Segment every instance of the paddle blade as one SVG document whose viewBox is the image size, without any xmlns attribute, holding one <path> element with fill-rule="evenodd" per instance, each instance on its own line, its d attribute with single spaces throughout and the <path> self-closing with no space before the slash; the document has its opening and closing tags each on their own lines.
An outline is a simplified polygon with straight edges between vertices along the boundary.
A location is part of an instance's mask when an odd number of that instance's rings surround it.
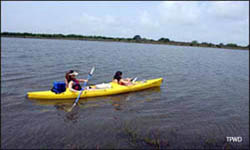
<svg viewBox="0 0 250 150">
<path fill-rule="evenodd" d="M 89 74 L 92 75 L 95 69 L 95 67 L 92 67 L 92 68 Z"/>
<path fill-rule="evenodd" d="M 133 82 L 134 84 L 137 79 L 137 77 L 136 77 L 132 80 L 132 84 Z"/>
</svg>

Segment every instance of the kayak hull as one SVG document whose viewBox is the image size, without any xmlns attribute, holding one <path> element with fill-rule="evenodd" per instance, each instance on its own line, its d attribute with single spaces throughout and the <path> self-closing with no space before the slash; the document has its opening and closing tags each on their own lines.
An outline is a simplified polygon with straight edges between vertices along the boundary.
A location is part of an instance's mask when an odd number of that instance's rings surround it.
<svg viewBox="0 0 250 150">
<path fill-rule="evenodd" d="M 133 92 L 142 90 L 154 87 L 160 87 L 163 80 L 162 78 L 156 78 L 158 79 L 154 79 L 143 81 L 137 81 L 135 85 L 127 86 L 120 85 L 116 83 L 110 82 L 111 86 L 111 88 L 107 89 L 98 89 L 84 90 L 81 95 L 80 98 L 95 97 L 103 96 L 120 94 L 122 93 Z M 66 91 L 62 93 L 58 94 L 53 93 L 55 92 L 49 91 L 41 91 L 29 92 L 27 93 L 27 97 L 30 99 L 48 99 L 52 100 L 61 99 L 76 99 L 79 94 L 79 92 L 73 92 L 68 89 L 66 89 Z"/>
</svg>

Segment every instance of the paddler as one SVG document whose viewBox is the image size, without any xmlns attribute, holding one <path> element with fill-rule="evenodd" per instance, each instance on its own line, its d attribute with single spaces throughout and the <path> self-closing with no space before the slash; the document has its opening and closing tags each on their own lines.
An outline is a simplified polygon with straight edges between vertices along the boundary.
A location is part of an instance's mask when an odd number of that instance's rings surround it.
<svg viewBox="0 0 250 150">
<path fill-rule="evenodd" d="M 123 79 L 122 76 L 122 72 L 121 71 L 117 71 L 114 76 L 112 82 L 118 83 L 118 84 L 127 86 L 131 85 L 135 85 L 132 83 L 132 81 L 134 79 L 128 78 Z"/>
<path fill-rule="evenodd" d="M 74 91 L 72 92 L 77 92 L 81 90 L 82 90 L 82 88 L 80 84 L 80 82 L 88 82 L 88 80 L 84 79 L 76 79 L 76 77 L 78 74 L 76 71 L 72 70 L 70 70 L 70 71 L 66 73 L 65 78 L 66 87 L 70 89 L 68 90 Z"/>
</svg>

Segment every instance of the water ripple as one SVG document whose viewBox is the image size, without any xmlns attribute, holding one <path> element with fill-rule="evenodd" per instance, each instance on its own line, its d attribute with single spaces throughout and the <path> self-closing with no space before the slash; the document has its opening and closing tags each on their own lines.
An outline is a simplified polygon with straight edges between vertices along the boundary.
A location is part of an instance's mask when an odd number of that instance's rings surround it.
<svg viewBox="0 0 250 150">
<path fill-rule="evenodd" d="M 87 41 L 8 38 L 2 38 L 2 64 L 1 81 L 2 133 L 2 148 L 46 148 L 70 148 L 74 147 L 83 148 L 95 148 L 97 142 L 102 149 L 109 144 L 119 148 L 135 148 L 126 141 L 130 138 L 122 135 L 131 128 L 136 128 L 135 135 L 146 136 L 147 131 L 159 130 L 163 138 L 159 140 L 168 140 L 171 148 L 183 149 L 183 145 L 189 148 L 202 148 L 215 139 L 222 148 L 226 136 L 242 136 L 244 140 L 241 147 L 249 146 L 249 75 L 249 51 L 235 51 L 220 49 L 214 49 L 161 45 Z M 136 77 L 140 80 L 162 77 L 164 80 L 160 89 L 150 89 L 137 92 L 105 97 L 81 99 L 79 106 L 70 113 L 58 108 L 71 107 L 74 99 L 64 102 L 39 102 L 27 100 L 26 93 L 30 91 L 50 90 L 54 81 L 64 81 L 65 73 L 71 69 L 79 71 L 79 78 L 86 78 L 89 71 L 92 66 L 96 67 L 93 77 L 88 83 L 91 84 L 111 81 L 115 72 L 119 70 L 123 72 L 124 77 Z"/>
</svg>

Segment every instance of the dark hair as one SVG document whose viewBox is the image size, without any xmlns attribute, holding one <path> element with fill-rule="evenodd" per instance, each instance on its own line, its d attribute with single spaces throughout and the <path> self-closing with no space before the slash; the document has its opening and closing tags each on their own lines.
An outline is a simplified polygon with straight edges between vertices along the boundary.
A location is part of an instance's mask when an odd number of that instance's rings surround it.
<svg viewBox="0 0 250 150">
<path fill-rule="evenodd" d="M 73 79 L 71 75 L 68 75 L 74 72 L 74 70 L 70 70 L 70 71 L 66 73 L 65 77 L 68 82 L 68 83 Z"/>
<path fill-rule="evenodd" d="M 121 71 L 117 71 L 114 76 L 113 79 L 117 79 L 118 80 L 118 84 L 121 78 L 122 78 L 121 75 L 122 77 L 122 72 Z"/>
</svg>

